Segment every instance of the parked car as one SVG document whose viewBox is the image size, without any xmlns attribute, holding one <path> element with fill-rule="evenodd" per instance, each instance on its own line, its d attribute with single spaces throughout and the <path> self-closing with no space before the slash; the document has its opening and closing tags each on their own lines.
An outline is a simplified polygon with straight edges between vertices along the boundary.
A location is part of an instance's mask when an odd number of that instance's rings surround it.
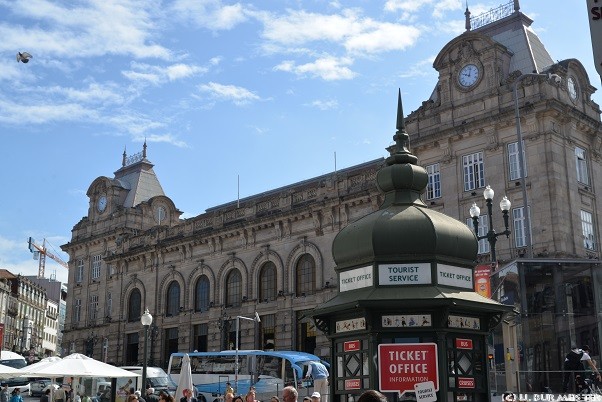
<svg viewBox="0 0 602 402">
<path fill-rule="evenodd" d="M 51 379 L 47 378 L 38 378 L 36 379 L 32 378 L 30 383 L 29 390 L 29 396 L 40 396 L 44 394 L 47 389 L 50 389 L 50 387 L 54 387 L 55 391 L 59 387 L 56 383 L 52 383 Z"/>
</svg>

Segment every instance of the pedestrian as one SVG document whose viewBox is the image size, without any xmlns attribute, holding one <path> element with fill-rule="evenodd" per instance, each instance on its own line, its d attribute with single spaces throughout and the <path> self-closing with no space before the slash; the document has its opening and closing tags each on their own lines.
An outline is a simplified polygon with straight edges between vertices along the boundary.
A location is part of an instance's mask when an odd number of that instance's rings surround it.
<svg viewBox="0 0 602 402">
<path fill-rule="evenodd" d="M 150 387 L 146 389 L 146 396 L 145 398 L 147 402 L 159 402 L 159 397 L 154 393 L 155 391 L 156 390 L 152 387 Z"/>
<path fill-rule="evenodd" d="M 10 394 L 8 390 L 8 385 L 5 384 L 0 392 L 0 402 L 8 402 L 10 397 Z"/>
<path fill-rule="evenodd" d="M 226 387 L 225 394 L 226 394 L 230 393 L 234 395 L 234 391 L 232 387 L 230 382 L 226 382 Z"/>
<path fill-rule="evenodd" d="M 256 389 L 251 388 L 245 397 L 245 402 L 256 402 L 255 395 L 256 395 L 255 390 Z"/>
<path fill-rule="evenodd" d="M 66 400 L 66 394 L 65 390 L 62 385 L 61 387 L 54 391 L 54 402 L 65 402 Z"/>
<path fill-rule="evenodd" d="M 142 396 L 140 391 L 136 390 L 134 393 L 136 396 L 139 402 L 146 402 L 146 401 Z"/>
<path fill-rule="evenodd" d="M 74 394 L 72 401 L 75 402 L 82 402 L 81 400 L 81 396 L 79 392 L 73 392 L 73 396 Z"/>
<path fill-rule="evenodd" d="M 233 392 L 229 392 L 225 394 L 224 399 L 225 402 L 233 402 L 234 396 Z"/>
<path fill-rule="evenodd" d="M 308 366 L 308 370 L 306 374 L 306 379 L 313 378 L 314 384 L 314 391 L 319 392 L 322 396 L 322 402 L 328 402 L 328 381 L 329 373 L 325 365 L 318 361 L 311 361 Z"/>
<path fill-rule="evenodd" d="M 84 393 L 83 397 L 82 398 L 82 402 L 92 402 L 92 400 L 88 395 Z"/>
<path fill-rule="evenodd" d="M 311 402 L 311 398 L 309 396 L 305 396 L 303 399 L 303 402 Z"/>
<path fill-rule="evenodd" d="M 51 402 L 50 399 L 51 398 L 50 396 L 51 390 L 49 389 L 47 389 L 40 398 L 40 402 Z"/>
<path fill-rule="evenodd" d="M 386 397 L 381 393 L 375 390 L 368 390 L 361 394 L 361 395 L 357 401 L 358 402 L 388 402 Z"/>
<path fill-rule="evenodd" d="M 19 388 L 15 388 L 12 392 L 10 397 L 9 402 L 23 402 L 23 399 L 21 395 L 20 394 L 20 390 Z"/>
<path fill-rule="evenodd" d="M 320 402 L 321 400 L 321 394 L 318 392 L 316 391 L 312 393 L 311 398 L 310 397 L 311 402 Z"/>
<path fill-rule="evenodd" d="M 280 402 L 280 400 L 278 396 L 272 396 L 270 400 L 270 402 Z"/>
<path fill-rule="evenodd" d="M 297 389 L 292 386 L 288 386 L 283 388 L 282 393 L 282 401 L 285 402 L 297 402 L 298 397 L 298 393 Z"/>
<path fill-rule="evenodd" d="M 187 388 L 183 390 L 183 396 L 184 397 L 180 398 L 180 402 L 197 402 L 197 398 L 194 397 L 191 389 L 190 389 Z"/>
</svg>

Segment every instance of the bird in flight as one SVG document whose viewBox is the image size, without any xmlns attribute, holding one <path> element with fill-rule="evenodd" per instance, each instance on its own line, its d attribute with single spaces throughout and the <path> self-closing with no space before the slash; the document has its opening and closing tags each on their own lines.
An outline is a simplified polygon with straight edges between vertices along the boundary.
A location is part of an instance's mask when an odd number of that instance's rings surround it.
<svg viewBox="0 0 602 402">
<path fill-rule="evenodd" d="M 24 63 L 28 63 L 30 58 L 34 57 L 33 56 L 27 52 L 18 52 L 16 56 L 16 60 Z"/>
</svg>

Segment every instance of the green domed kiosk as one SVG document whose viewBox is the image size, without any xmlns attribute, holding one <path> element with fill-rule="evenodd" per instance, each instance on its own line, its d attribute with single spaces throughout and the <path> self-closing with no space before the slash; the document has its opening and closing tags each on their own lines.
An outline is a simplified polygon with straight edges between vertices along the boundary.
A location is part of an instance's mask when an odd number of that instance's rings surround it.
<svg viewBox="0 0 602 402">
<path fill-rule="evenodd" d="M 477 294 L 474 290 L 474 270 L 478 247 L 476 236 L 465 224 L 439 212 L 428 209 L 420 197 L 427 187 L 428 175 L 407 148 L 409 137 L 405 129 L 400 93 L 398 94 L 397 132 L 385 166 L 377 173 L 377 183 L 385 198 L 380 209 L 348 225 L 336 237 L 332 246 L 339 286 L 339 295 L 308 313 L 331 341 L 331 377 L 329 402 L 349 402 L 368 389 L 380 390 L 391 400 L 416 400 L 416 395 L 429 395 L 424 400 L 451 401 L 490 401 L 486 337 L 511 308 Z"/>
</svg>

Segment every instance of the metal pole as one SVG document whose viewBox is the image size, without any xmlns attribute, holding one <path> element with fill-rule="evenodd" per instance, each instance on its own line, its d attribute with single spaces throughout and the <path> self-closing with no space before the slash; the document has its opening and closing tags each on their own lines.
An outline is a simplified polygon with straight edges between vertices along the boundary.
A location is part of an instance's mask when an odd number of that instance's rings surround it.
<svg viewBox="0 0 602 402">
<path fill-rule="evenodd" d="M 143 326 L 145 329 L 143 353 L 143 361 L 142 380 L 140 388 L 140 391 L 142 395 L 146 395 L 146 389 L 147 367 L 147 357 L 148 335 L 148 325 Z"/>
<path fill-rule="evenodd" d="M 236 316 L 236 330 L 235 335 L 236 333 L 235 348 L 235 389 L 234 387 L 235 393 L 238 393 L 238 382 L 239 362 L 239 358 L 238 354 L 239 350 L 239 330 L 240 316 Z"/>
</svg>

